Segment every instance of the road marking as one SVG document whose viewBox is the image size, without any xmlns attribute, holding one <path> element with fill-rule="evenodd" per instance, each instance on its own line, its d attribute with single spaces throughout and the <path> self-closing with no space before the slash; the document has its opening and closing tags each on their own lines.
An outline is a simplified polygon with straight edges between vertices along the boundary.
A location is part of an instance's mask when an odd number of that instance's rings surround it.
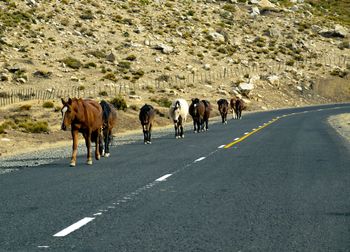
<svg viewBox="0 0 350 252">
<path fill-rule="evenodd" d="M 226 147 L 224 146 L 226 145 L 222 145 L 217 148 L 219 149 Z"/>
<path fill-rule="evenodd" d="M 264 126 L 262 126 L 257 129 L 253 131 L 248 134 L 246 134 L 237 140 L 236 139 L 232 142 L 226 145 L 224 148 L 227 149 L 240 142 L 247 138 L 253 134 L 263 129 L 279 119 L 274 119 L 267 123 L 264 123 Z"/>
<path fill-rule="evenodd" d="M 90 222 L 94 220 L 96 218 L 92 217 L 86 217 L 68 227 L 57 233 L 52 236 L 56 237 L 63 237 L 73 232 Z"/>
<path fill-rule="evenodd" d="M 155 181 L 159 182 L 166 181 L 167 178 L 173 175 L 171 174 L 167 174 L 163 176 L 155 180 Z"/>
<path fill-rule="evenodd" d="M 43 246 L 36 246 L 39 248 L 48 248 L 50 247 L 45 245 Z"/>
<path fill-rule="evenodd" d="M 93 214 L 93 216 L 99 216 L 103 214 L 100 212 Z"/>
<path fill-rule="evenodd" d="M 197 159 L 194 161 L 194 163 L 199 162 L 205 159 L 207 157 L 201 157 Z"/>
</svg>

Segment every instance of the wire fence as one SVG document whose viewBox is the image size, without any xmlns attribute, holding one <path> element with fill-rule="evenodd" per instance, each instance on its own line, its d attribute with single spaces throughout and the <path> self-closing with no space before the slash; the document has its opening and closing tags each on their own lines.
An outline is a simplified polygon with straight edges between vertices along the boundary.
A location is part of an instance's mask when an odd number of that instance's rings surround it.
<svg viewBox="0 0 350 252">
<path fill-rule="evenodd" d="M 269 74 L 274 74 L 278 75 L 285 72 L 302 69 L 308 66 L 316 69 L 322 67 L 330 67 L 348 68 L 350 64 L 350 57 L 344 56 L 325 55 L 324 57 L 307 59 L 300 61 L 287 61 L 287 62 L 272 60 L 263 64 L 243 62 L 215 69 L 194 71 L 191 73 L 173 72 L 172 75 L 164 74 L 160 75 L 152 81 L 143 81 L 139 83 L 111 83 L 107 85 L 93 87 L 88 89 L 81 86 L 76 87 L 72 86 L 68 88 L 52 88 L 46 89 L 24 88 L 14 89 L 8 92 L 0 92 L 0 106 L 3 106 L 23 101 L 36 100 L 51 100 L 58 99 L 62 97 L 92 98 L 101 97 L 111 97 L 121 95 L 130 95 L 138 90 L 153 89 L 157 90 L 167 88 L 184 88 L 192 85 L 217 83 L 219 80 L 221 85 L 230 80 L 247 76 Z M 349 78 L 349 74 L 345 77 Z"/>
</svg>

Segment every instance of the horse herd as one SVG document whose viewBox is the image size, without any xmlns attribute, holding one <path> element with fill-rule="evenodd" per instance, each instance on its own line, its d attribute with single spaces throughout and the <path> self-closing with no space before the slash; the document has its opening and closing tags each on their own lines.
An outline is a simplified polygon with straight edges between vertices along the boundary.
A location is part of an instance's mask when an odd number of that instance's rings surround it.
<svg viewBox="0 0 350 252">
<path fill-rule="evenodd" d="M 74 167 L 76 164 L 78 141 L 78 133 L 80 132 L 84 137 L 87 150 L 87 164 L 92 165 L 91 148 L 91 142 L 96 143 L 95 154 L 95 159 L 99 160 L 101 156 L 107 157 L 110 155 L 109 148 L 113 129 L 116 125 L 117 121 L 117 112 L 113 105 L 105 101 L 98 102 L 90 99 L 86 99 L 68 98 L 68 101 L 61 99 L 63 105 L 61 111 L 63 119 L 61 129 L 66 131 L 70 126 L 73 141 L 72 154 L 70 166 Z M 175 130 L 175 138 L 184 138 L 184 131 L 183 126 L 186 120 L 189 113 L 193 120 L 194 133 L 208 130 L 208 122 L 212 108 L 211 103 L 206 100 L 201 100 L 197 98 L 192 99 L 190 106 L 185 99 L 179 98 L 173 101 L 169 109 L 169 118 L 173 121 Z M 244 101 L 238 97 L 232 97 L 229 102 L 225 99 L 221 99 L 217 101 L 218 109 L 222 119 L 222 123 L 227 124 L 227 114 L 232 110 L 232 117 L 236 119 L 241 119 L 243 109 L 245 109 Z M 139 119 L 141 123 L 143 131 L 145 144 L 151 144 L 151 136 L 152 126 L 156 115 L 156 111 L 150 104 L 145 104 L 140 110 L 139 115 Z"/>
</svg>

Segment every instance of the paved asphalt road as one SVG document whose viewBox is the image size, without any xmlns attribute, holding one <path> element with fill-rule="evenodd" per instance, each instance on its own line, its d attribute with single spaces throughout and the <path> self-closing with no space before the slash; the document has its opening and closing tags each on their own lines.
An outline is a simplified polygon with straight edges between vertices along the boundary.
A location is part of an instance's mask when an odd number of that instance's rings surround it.
<svg viewBox="0 0 350 252">
<path fill-rule="evenodd" d="M 76 168 L 69 168 L 69 160 L 63 159 L 48 165 L 24 169 L 0 176 L 0 251 L 308 251 L 350 251 L 350 146 L 327 123 L 328 116 L 338 113 L 350 112 L 350 104 L 302 108 L 249 114 L 241 120 L 230 120 L 227 125 L 211 124 L 209 132 L 197 134 L 186 132 L 184 139 L 175 140 L 172 134 L 154 140 L 152 145 L 145 145 L 141 142 L 119 146 L 113 149 L 111 157 L 88 166 L 84 164 L 85 158 L 80 157 Z M 244 136 L 248 137 L 228 148 L 222 147 Z M 257 128 L 276 118 L 278 119 L 265 127 Z"/>
</svg>

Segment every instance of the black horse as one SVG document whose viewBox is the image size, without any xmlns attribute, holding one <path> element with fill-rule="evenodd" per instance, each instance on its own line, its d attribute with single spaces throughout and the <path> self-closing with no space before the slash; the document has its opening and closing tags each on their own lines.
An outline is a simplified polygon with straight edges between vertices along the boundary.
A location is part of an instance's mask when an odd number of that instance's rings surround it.
<svg viewBox="0 0 350 252">
<path fill-rule="evenodd" d="M 113 105 L 103 100 L 99 103 L 102 108 L 103 112 L 102 116 L 103 120 L 102 132 L 103 136 L 103 142 L 101 137 L 100 140 L 101 138 L 100 145 L 100 152 L 103 156 L 108 157 L 110 154 L 109 148 L 112 138 L 112 131 L 115 126 L 116 126 L 117 120 L 117 114 L 116 110 Z"/>
<path fill-rule="evenodd" d="M 151 135 L 152 125 L 155 118 L 155 113 L 156 115 L 155 109 L 150 105 L 146 104 L 140 109 L 139 118 L 143 129 L 144 139 L 144 143 L 147 144 L 151 144 Z"/>
<path fill-rule="evenodd" d="M 225 99 L 220 99 L 220 101 L 219 99 L 217 103 L 218 105 L 218 109 L 220 113 L 222 119 L 222 123 L 225 124 L 227 124 L 227 116 L 229 108 L 229 104 L 227 100 Z"/>
</svg>

